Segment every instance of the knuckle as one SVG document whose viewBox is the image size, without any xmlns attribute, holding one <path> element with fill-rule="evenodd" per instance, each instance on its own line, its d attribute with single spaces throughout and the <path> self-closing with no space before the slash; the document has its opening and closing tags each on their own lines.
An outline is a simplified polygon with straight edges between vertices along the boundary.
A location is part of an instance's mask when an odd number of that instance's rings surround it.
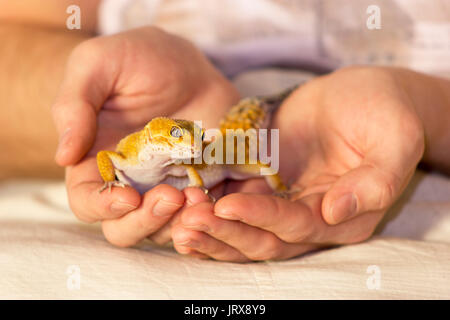
<svg viewBox="0 0 450 320">
<path fill-rule="evenodd" d="M 129 241 L 132 239 L 126 239 L 122 236 L 116 232 L 110 227 L 105 227 L 104 224 L 102 228 L 105 239 L 110 243 L 115 246 L 123 248 L 132 246 L 136 244 L 138 242 L 134 241 Z"/>
<path fill-rule="evenodd" d="M 298 243 L 306 241 L 314 231 L 314 224 L 312 223 L 303 223 L 302 221 L 298 220 L 296 224 L 293 224 L 287 229 L 285 231 L 282 235 L 280 235 L 281 240 L 282 240 L 289 243 Z"/>
<path fill-rule="evenodd" d="M 158 245 L 163 246 L 169 243 L 170 241 L 170 227 L 167 225 L 155 233 L 149 236 L 148 237 L 149 240 Z"/>
<path fill-rule="evenodd" d="M 304 241 L 308 238 L 309 234 L 310 233 L 304 232 L 294 232 L 283 235 L 281 238 L 284 241 L 290 243 L 299 243 Z"/>
<path fill-rule="evenodd" d="M 68 62 L 68 67 L 70 71 L 74 72 L 79 69 L 79 65 L 83 65 L 87 67 L 91 68 L 95 66 L 100 65 L 114 52 L 118 55 L 118 51 L 123 49 L 124 44 L 114 42 L 101 37 L 88 39 L 78 44 L 72 51 L 69 57 Z"/>
<path fill-rule="evenodd" d="M 252 252 L 247 255 L 251 260 L 260 261 L 270 260 L 275 259 L 280 255 L 281 249 L 281 242 L 274 235 L 273 237 L 269 237 L 261 243 L 261 244 L 256 250 Z"/>
<path fill-rule="evenodd" d="M 167 244 L 170 240 L 166 238 L 150 236 L 151 237 L 148 237 L 149 240 L 156 244 L 160 246 L 163 246 Z"/>
<path fill-rule="evenodd" d="M 202 237 L 200 232 L 192 230 L 188 230 L 184 232 L 187 239 L 198 242 L 199 244 L 203 244 L 204 242 L 204 238 Z"/>
<path fill-rule="evenodd" d="M 103 51 L 103 40 L 102 42 L 100 38 L 92 38 L 84 41 L 78 44 L 73 50 L 71 56 L 71 58 L 76 59 L 83 57 L 92 56 L 94 53 L 94 55 L 99 52 Z"/>
<path fill-rule="evenodd" d="M 350 236 L 346 239 L 345 243 L 348 244 L 352 244 L 366 241 L 367 240 L 371 237 L 372 233 L 373 232 L 367 231 L 363 231 Z"/>
<path fill-rule="evenodd" d="M 209 230 L 208 233 L 226 243 L 231 244 L 237 244 L 240 238 L 241 233 L 241 229 L 231 228 L 225 223 L 212 220 L 208 222 L 207 226 Z"/>
</svg>

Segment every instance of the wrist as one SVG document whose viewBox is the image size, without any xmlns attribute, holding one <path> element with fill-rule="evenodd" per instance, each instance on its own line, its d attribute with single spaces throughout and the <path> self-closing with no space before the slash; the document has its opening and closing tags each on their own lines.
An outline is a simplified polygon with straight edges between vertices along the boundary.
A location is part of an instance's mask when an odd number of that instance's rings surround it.
<svg viewBox="0 0 450 320">
<path fill-rule="evenodd" d="M 425 135 L 425 150 L 423 158 L 424 162 L 430 165 L 444 170 L 450 173 L 450 80 L 422 74 L 404 69 L 394 69 L 397 78 L 403 87 L 415 110 L 422 122 Z"/>
</svg>

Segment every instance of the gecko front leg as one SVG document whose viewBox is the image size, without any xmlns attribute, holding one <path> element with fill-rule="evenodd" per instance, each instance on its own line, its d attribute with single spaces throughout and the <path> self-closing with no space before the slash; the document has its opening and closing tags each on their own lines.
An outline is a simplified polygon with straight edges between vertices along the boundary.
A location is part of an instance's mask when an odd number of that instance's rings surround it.
<svg viewBox="0 0 450 320">
<path fill-rule="evenodd" d="M 189 180 L 189 187 L 198 187 L 203 190 L 204 193 L 209 197 L 212 202 L 214 202 L 217 200 L 210 194 L 209 193 L 209 189 L 205 188 L 203 180 L 198 172 L 194 167 L 187 165 L 185 165 L 186 170 Z"/>
<path fill-rule="evenodd" d="M 194 167 L 187 165 L 185 165 L 186 171 L 189 181 L 188 187 L 198 187 L 204 190 L 207 195 L 208 191 L 204 186 L 203 180 L 200 175 Z"/>
<path fill-rule="evenodd" d="M 99 193 L 108 188 L 110 193 L 112 186 L 125 187 L 125 184 L 117 180 L 115 173 L 115 168 L 113 164 L 112 159 L 116 159 L 119 161 L 124 160 L 123 156 L 118 153 L 111 151 L 101 151 L 97 153 L 97 164 L 99 172 L 104 182 L 105 182 L 101 189 L 99 189 Z"/>
</svg>

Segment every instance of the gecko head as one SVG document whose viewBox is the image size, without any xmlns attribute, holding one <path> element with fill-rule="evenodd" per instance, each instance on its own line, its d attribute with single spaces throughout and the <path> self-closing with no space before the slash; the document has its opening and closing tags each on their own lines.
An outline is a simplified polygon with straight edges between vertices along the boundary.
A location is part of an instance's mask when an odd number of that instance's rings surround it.
<svg viewBox="0 0 450 320">
<path fill-rule="evenodd" d="M 204 130 L 192 121 L 184 120 L 178 120 L 162 117 L 158 117 L 151 120 L 145 127 L 144 132 L 144 136 L 147 152 L 156 155 L 167 155 L 174 159 L 181 159 L 196 158 L 202 155 L 202 141 L 204 137 Z"/>
</svg>

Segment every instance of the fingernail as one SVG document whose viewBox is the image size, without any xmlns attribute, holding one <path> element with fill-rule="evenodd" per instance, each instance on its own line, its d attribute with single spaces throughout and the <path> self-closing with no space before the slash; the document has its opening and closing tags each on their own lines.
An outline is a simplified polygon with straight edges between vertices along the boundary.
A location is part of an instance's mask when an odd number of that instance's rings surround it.
<svg viewBox="0 0 450 320">
<path fill-rule="evenodd" d="M 177 245 L 193 248 L 197 248 L 201 245 L 200 244 L 198 241 L 192 240 L 188 239 L 190 240 L 183 241 L 181 242 L 177 242 Z"/>
<path fill-rule="evenodd" d="M 357 201 L 355 196 L 353 193 L 349 193 L 342 196 L 333 202 L 331 209 L 331 217 L 334 223 L 338 223 L 343 221 L 351 217 L 356 213 L 357 209 Z"/>
<path fill-rule="evenodd" d="M 124 214 L 129 212 L 137 208 L 137 207 L 128 203 L 122 202 L 113 202 L 110 207 L 111 212 L 115 214 Z"/>
<path fill-rule="evenodd" d="M 154 206 L 152 211 L 154 216 L 162 217 L 166 216 L 171 215 L 181 207 L 181 205 L 163 200 L 158 200 L 156 204 Z"/>
</svg>

